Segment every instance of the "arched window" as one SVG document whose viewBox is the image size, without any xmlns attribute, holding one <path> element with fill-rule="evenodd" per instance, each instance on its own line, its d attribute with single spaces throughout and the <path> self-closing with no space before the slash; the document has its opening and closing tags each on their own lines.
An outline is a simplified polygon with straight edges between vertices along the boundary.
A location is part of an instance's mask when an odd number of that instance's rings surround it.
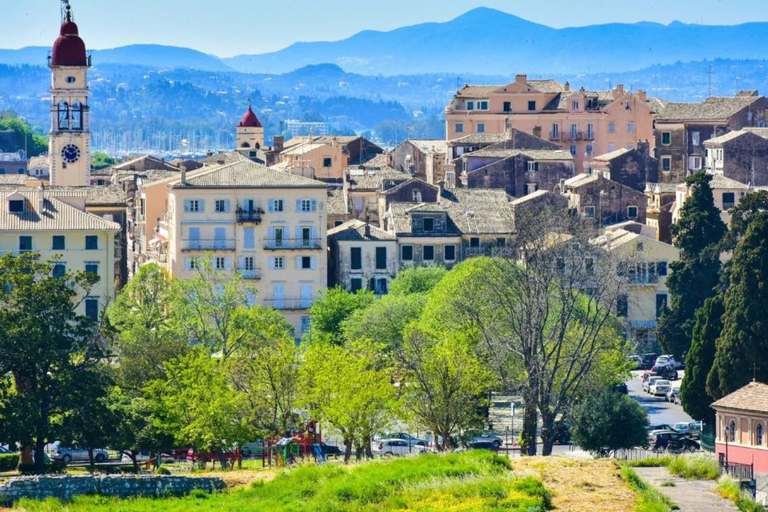
<svg viewBox="0 0 768 512">
<path fill-rule="evenodd" d="M 258 143 L 256 143 L 254 147 L 257 149 L 260 149 L 260 144 Z"/>
<path fill-rule="evenodd" d="M 83 130 L 83 106 L 79 101 L 73 104 L 71 115 L 72 129 L 75 130 Z"/>
<path fill-rule="evenodd" d="M 734 420 L 731 420 L 729 424 L 729 442 L 735 442 L 736 440 L 736 424 Z"/>
<path fill-rule="evenodd" d="M 69 106 L 67 102 L 60 102 L 58 105 L 58 128 L 61 130 L 69 130 L 70 126 L 69 117 Z"/>
<path fill-rule="evenodd" d="M 241 144 L 241 148 L 250 148 L 250 144 L 248 142 L 244 142 Z"/>
<path fill-rule="evenodd" d="M 763 428 L 762 424 L 758 424 L 755 429 L 755 445 L 760 446 L 764 445 L 763 444 Z"/>
</svg>

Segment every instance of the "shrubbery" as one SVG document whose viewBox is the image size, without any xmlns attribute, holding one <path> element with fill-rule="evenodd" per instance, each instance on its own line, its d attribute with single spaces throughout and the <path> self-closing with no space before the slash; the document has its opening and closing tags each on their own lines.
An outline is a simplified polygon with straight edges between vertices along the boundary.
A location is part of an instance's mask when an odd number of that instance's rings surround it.
<svg viewBox="0 0 768 512">
<path fill-rule="evenodd" d="M 0 454 L 0 473 L 6 472 L 13 471 L 17 468 L 19 461 L 19 453 L 12 453 L 10 454 Z"/>
</svg>

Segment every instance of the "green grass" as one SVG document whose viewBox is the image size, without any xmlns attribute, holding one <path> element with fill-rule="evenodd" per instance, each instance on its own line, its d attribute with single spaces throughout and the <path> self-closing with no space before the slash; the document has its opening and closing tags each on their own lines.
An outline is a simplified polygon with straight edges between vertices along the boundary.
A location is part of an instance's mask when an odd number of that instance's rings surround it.
<svg viewBox="0 0 768 512">
<path fill-rule="evenodd" d="M 754 502 L 749 495 L 741 491 L 738 481 L 727 475 L 723 475 L 719 480 L 716 490 L 721 496 L 734 502 L 738 508 L 740 512 L 766 512 L 766 509 L 760 504 Z"/>
<path fill-rule="evenodd" d="M 98 511 L 123 512 L 185 512 L 190 510 L 221 511 L 319 512 L 374 511 L 380 512 L 406 510 L 461 512 L 480 511 L 542 512 L 552 507 L 550 495 L 539 479 L 531 477 L 519 478 L 512 473 L 508 459 L 483 451 L 440 455 L 430 454 L 417 457 L 344 466 L 339 464 L 304 465 L 283 472 L 271 482 L 256 481 L 249 489 L 239 489 L 213 495 L 194 494 L 183 498 L 122 500 L 100 497 L 79 497 L 66 504 L 52 499 L 44 502 L 24 500 L 15 505 L 17 509 L 33 512 L 87 512 Z"/>
<path fill-rule="evenodd" d="M 629 483 L 630 487 L 638 494 L 636 512 L 667 512 L 680 509 L 664 495 L 641 479 L 637 473 L 631 467 L 624 467 L 621 472 L 622 478 Z"/>
<path fill-rule="evenodd" d="M 668 456 L 657 458 L 652 458 L 628 462 L 625 464 L 630 467 L 667 467 L 671 474 L 682 478 L 694 480 L 714 480 L 718 478 L 719 474 L 718 463 L 714 458 L 700 455 L 685 455 L 674 457 Z"/>
</svg>

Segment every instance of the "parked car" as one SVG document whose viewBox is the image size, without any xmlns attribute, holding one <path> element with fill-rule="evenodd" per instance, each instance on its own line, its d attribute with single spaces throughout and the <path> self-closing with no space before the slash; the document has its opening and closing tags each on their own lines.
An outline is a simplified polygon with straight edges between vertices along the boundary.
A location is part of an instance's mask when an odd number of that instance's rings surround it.
<svg viewBox="0 0 768 512">
<path fill-rule="evenodd" d="M 376 445 L 374 445 L 373 454 L 380 456 L 405 456 L 413 453 L 418 454 L 423 453 L 427 451 L 424 446 L 410 444 L 406 441 L 401 439 L 383 439 Z"/>
<path fill-rule="evenodd" d="M 655 431 L 674 431 L 673 427 L 671 425 L 667 424 L 652 424 L 648 426 L 647 425 L 646 430 L 650 433 L 651 433 Z"/>
<path fill-rule="evenodd" d="M 696 451 L 700 449 L 700 444 L 690 437 L 672 430 L 669 431 L 661 431 L 656 433 L 652 448 L 655 451 L 661 450 L 684 451 Z"/>
<path fill-rule="evenodd" d="M 665 396 L 667 392 L 671 389 L 671 385 L 669 381 L 662 379 L 658 379 L 651 383 L 649 387 L 649 393 L 655 396 Z"/>
<path fill-rule="evenodd" d="M 627 383 L 620 383 L 613 386 L 612 390 L 621 394 L 628 394 L 628 388 L 626 384 Z"/>
<path fill-rule="evenodd" d="M 554 423 L 553 442 L 555 444 L 570 444 L 570 434 L 568 425 L 562 420 Z"/>
<path fill-rule="evenodd" d="M 672 364 L 667 363 L 665 364 L 659 364 L 655 365 L 652 369 L 653 372 L 667 380 L 678 380 L 678 373 Z"/>
<path fill-rule="evenodd" d="M 682 367 L 681 363 L 675 360 L 674 356 L 670 355 L 661 355 L 655 360 L 655 365 L 671 365 L 674 369 L 678 369 Z"/>
<path fill-rule="evenodd" d="M 150 458 L 154 459 L 157 455 L 148 451 L 142 451 L 136 454 L 136 459 L 138 463 L 144 463 L 150 460 Z M 161 453 L 161 461 L 163 464 L 172 463 L 176 462 L 176 458 L 172 454 L 166 453 Z M 126 454 L 122 454 L 121 462 L 131 462 L 130 457 Z"/>
<path fill-rule="evenodd" d="M 402 439 L 414 445 L 424 446 L 428 446 L 428 441 L 425 439 L 415 437 L 408 433 L 404 432 L 397 432 L 395 433 L 387 434 L 382 438 L 393 439 Z"/>
<path fill-rule="evenodd" d="M 500 448 L 504 444 L 504 440 L 501 437 L 485 431 L 467 430 L 464 437 L 468 446 L 472 447 L 483 448 L 487 445 L 496 449 Z"/>
<path fill-rule="evenodd" d="M 650 376 L 644 381 L 643 385 L 643 389 L 646 393 L 650 393 L 650 386 L 655 382 L 659 380 L 663 380 L 661 376 L 655 375 L 651 376 Z"/>
<path fill-rule="evenodd" d="M 682 434 L 688 435 L 692 435 L 695 430 L 694 422 L 678 422 L 673 425 L 673 429 Z"/>
<path fill-rule="evenodd" d="M 80 449 L 63 447 L 59 442 L 54 443 L 52 452 L 51 459 L 56 460 L 60 460 L 66 463 L 69 463 L 73 461 L 89 461 L 89 453 L 87 449 Z M 94 461 L 98 463 L 104 462 L 109 459 L 109 452 L 104 449 L 94 449 L 93 451 Z"/>
<path fill-rule="evenodd" d="M 680 385 L 679 384 L 675 385 L 672 385 L 669 391 L 667 392 L 665 397 L 667 402 L 674 403 L 679 403 L 680 399 Z"/>
<path fill-rule="evenodd" d="M 642 357 L 638 355 L 632 355 L 628 357 L 629 362 L 632 364 L 632 368 L 635 369 L 639 369 L 642 364 Z"/>
<path fill-rule="evenodd" d="M 0 454 L 5 454 L 12 453 L 14 452 L 10 452 L 12 451 L 2 446 L 0 446 Z"/>
<path fill-rule="evenodd" d="M 649 378 L 653 376 L 657 376 L 657 374 L 650 370 L 646 370 L 648 371 L 644 371 L 640 378 L 641 378 L 641 382 L 644 384 Z"/>
<path fill-rule="evenodd" d="M 649 369 L 653 367 L 657 358 L 659 357 L 659 354 L 653 353 L 642 354 L 642 361 L 639 369 Z"/>
</svg>

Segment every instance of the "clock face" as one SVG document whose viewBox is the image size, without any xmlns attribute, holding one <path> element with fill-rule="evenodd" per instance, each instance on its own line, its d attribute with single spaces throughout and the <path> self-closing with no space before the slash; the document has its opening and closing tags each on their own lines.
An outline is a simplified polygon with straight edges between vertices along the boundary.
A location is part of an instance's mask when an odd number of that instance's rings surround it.
<svg viewBox="0 0 768 512">
<path fill-rule="evenodd" d="M 80 157 L 80 150 L 75 144 L 70 144 L 63 147 L 62 152 L 62 157 L 65 163 L 74 163 L 78 161 Z"/>
</svg>

